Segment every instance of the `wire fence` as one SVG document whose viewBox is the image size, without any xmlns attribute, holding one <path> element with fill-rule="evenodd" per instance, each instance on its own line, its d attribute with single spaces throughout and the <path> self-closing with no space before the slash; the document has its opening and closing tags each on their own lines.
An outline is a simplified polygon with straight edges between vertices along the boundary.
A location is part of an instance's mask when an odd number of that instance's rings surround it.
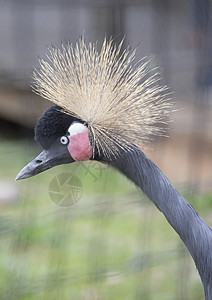
<svg viewBox="0 0 212 300">
<path fill-rule="evenodd" d="M 14 178 L 20 169 L 40 152 L 30 136 L 17 132 L 17 123 L 32 129 L 37 118 L 49 104 L 33 95 L 30 91 L 32 67 L 38 66 L 38 55 L 44 57 L 48 45 L 53 44 L 59 45 L 66 40 L 74 43 L 83 33 L 87 41 L 98 41 L 100 46 L 103 38 L 113 36 L 118 43 L 125 36 L 124 43 L 133 49 L 137 47 L 137 60 L 146 55 L 154 58 L 155 65 L 160 65 L 163 81 L 173 89 L 177 108 L 169 139 L 159 139 L 151 146 L 156 150 L 146 152 L 179 187 L 183 194 L 195 207 L 211 226 L 212 188 L 211 174 L 212 166 L 211 152 L 212 148 L 212 72 L 211 1 L 170 1 L 166 0 L 152 1 L 101 1 L 91 0 L 69 1 L 30 1 L 0 0 L 0 116 L 15 123 L 10 129 L 10 134 L 6 132 L 6 122 L 0 123 L 0 175 L 1 203 L 0 226 L 1 241 L 0 246 L 0 299 L 7 299 L 138 299 L 157 300 L 174 299 L 187 300 L 204 299 L 201 283 L 194 265 L 183 244 L 164 218 L 147 198 L 134 185 L 112 170 L 89 162 L 70 166 L 61 166 L 21 183 L 13 183 Z"/>
</svg>

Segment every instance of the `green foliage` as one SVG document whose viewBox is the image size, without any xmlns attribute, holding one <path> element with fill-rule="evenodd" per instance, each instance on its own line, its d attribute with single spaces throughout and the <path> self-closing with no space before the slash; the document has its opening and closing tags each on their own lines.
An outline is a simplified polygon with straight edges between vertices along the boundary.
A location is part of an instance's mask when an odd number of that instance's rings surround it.
<svg viewBox="0 0 212 300">
<path fill-rule="evenodd" d="M 203 299 L 203 290 L 195 267 L 183 244 L 163 216 L 154 206 L 136 187 L 121 175 L 105 166 L 94 163 L 89 162 L 81 164 L 75 164 L 56 167 L 37 176 L 14 184 L 20 192 L 17 202 L 2 206 L 0 217 L 0 299 L 18 299 L 22 300 L 53 299 L 70 299 L 75 300 L 85 299 L 118 300 L 145 299 L 149 300 L 192 299 Z M 3 142 L 0 149 L 1 165 L 0 178 L 8 180 L 12 182 L 19 170 L 39 152 L 26 141 L 13 143 Z M 53 177 L 63 172 L 73 173 L 80 178 L 83 188 L 83 194 L 79 202 L 73 206 L 64 208 L 54 205 L 49 196 L 48 187 Z M 212 198 L 210 194 L 200 199 L 203 207 L 203 212 L 212 206 Z M 196 202 L 200 196 L 194 196 Z"/>
</svg>

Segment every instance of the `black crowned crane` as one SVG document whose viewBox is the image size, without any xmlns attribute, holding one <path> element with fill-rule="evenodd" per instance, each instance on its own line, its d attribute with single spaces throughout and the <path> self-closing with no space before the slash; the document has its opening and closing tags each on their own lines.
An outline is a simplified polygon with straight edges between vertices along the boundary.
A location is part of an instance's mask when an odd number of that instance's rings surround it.
<svg viewBox="0 0 212 300">
<path fill-rule="evenodd" d="M 159 85 L 158 74 L 149 68 L 149 61 L 143 60 L 133 65 L 135 52 L 130 53 L 129 49 L 121 52 L 122 44 L 116 47 L 110 39 L 109 43 L 105 40 L 100 51 L 97 51 L 97 45 L 91 43 L 87 46 L 82 37 L 75 47 L 70 44 L 57 48 L 50 49 L 46 60 L 40 60 L 40 69 L 35 71 L 33 77 L 35 82 L 33 87 L 36 93 L 56 104 L 46 110 L 39 120 L 35 128 L 35 138 L 44 150 L 37 157 L 21 170 L 16 179 L 23 179 L 37 174 L 57 165 L 78 161 L 95 160 L 106 163 L 118 170 L 126 176 L 140 188 L 164 215 L 170 224 L 179 235 L 193 258 L 200 275 L 204 288 L 206 300 L 212 300 L 212 230 L 191 205 L 174 187 L 166 177 L 152 161 L 140 150 L 149 136 L 163 134 L 163 124 L 170 112 L 172 105 L 168 98 L 168 88 Z"/>
</svg>

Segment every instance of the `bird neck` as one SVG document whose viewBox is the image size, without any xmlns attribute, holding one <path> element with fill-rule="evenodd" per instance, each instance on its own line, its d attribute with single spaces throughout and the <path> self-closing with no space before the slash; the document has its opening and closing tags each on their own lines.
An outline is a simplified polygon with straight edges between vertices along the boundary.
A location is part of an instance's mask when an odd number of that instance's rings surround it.
<svg viewBox="0 0 212 300">
<path fill-rule="evenodd" d="M 170 224 L 179 235 L 188 249 L 194 260 L 202 280 L 205 289 L 206 299 L 211 299 L 208 295 L 212 296 L 212 230 L 207 224 L 199 215 L 189 202 L 185 199 L 182 196 L 174 187 L 157 166 L 148 158 L 147 158 L 143 152 L 136 148 L 133 151 L 125 153 L 114 162 L 110 164 L 125 175 L 144 191 L 150 200 L 152 200 L 159 210 L 163 213 Z M 210 288 L 208 288 L 207 282 L 210 282 Z"/>
</svg>

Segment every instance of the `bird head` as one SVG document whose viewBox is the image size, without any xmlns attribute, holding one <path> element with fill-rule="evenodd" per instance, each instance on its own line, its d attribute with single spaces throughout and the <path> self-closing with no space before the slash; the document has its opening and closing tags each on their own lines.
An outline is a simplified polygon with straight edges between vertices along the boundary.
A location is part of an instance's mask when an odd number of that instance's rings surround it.
<svg viewBox="0 0 212 300">
<path fill-rule="evenodd" d="M 57 105 L 54 105 L 46 110 L 42 116 L 39 119 L 35 127 L 35 139 L 44 150 L 33 160 L 20 171 L 16 178 L 16 180 L 27 178 L 38 174 L 57 165 L 69 163 L 76 161 L 85 161 L 90 159 L 93 157 L 93 153 L 90 138 L 90 132 L 84 122 L 70 115 L 65 113 L 61 107 Z"/>
<path fill-rule="evenodd" d="M 40 68 L 34 71 L 33 76 L 34 81 L 33 89 L 36 93 L 55 104 L 42 114 L 35 128 L 35 138 L 44 150 L 36 158 L 20 171 L 15 179 L 23 179 L 35 175 L 56 165 L 92 159 L 100 160 L 108 162 L 115 159 L 125 151 L 130 151 L 136 146 L 140 148 L 144 146 L 144 142 L 148 140 L 149 136 L 163 134 L 164 124 L 172 106 L 168 96 L 167 87 L 160 86 L 158 73 L 151 68 L 149 61 L 144 59 L 134 64 L 135 56 L 135 51 L 131 52 L 128 48 L 122 52 L 122 42 L 117 47 L 112 40 L 105 40 L 99 53 L 97 49 L 97 43 L 86 45 L 83 37 L 76 43 L 75 47 L 71 44 L 62 45 L 61 48 L 54 47 L 50 49 L 46 59 L 40 59 Z"/>
</svg>

